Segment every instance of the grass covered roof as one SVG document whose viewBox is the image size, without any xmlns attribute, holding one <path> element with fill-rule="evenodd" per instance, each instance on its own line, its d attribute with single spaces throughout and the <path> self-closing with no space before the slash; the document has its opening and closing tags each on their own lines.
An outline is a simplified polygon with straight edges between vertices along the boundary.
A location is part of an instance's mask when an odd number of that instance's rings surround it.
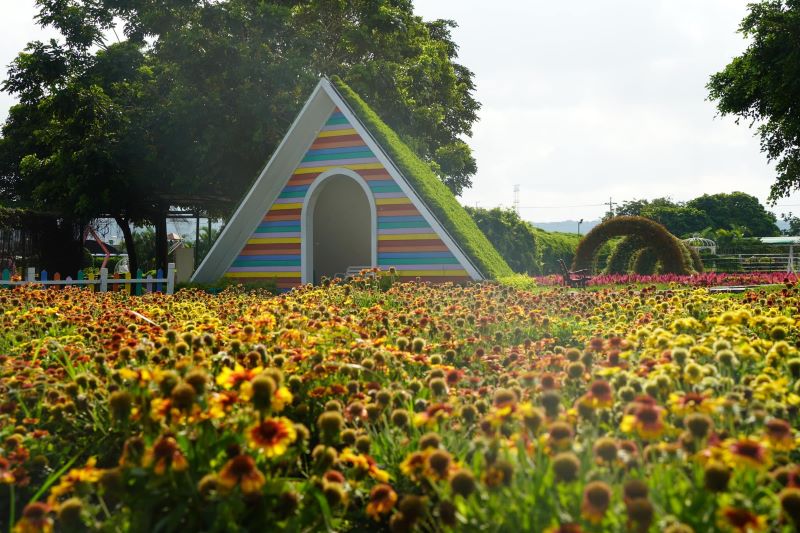
<svg viewBox="0 0 800 533">
<path fill-rule="evenodd" d="M 513 274 L 512 270 L 479 228 L 446 185 L 440 180 L 427 163 L 421 160 L 379 116 L 346 84 L 337 75 L 330 80 L 340 95 L 376 141 L 391 159 L 421 200 L 425 203 L 439 223 L 446 231 L 485 278 L 494 279 Z"/>
</svg>

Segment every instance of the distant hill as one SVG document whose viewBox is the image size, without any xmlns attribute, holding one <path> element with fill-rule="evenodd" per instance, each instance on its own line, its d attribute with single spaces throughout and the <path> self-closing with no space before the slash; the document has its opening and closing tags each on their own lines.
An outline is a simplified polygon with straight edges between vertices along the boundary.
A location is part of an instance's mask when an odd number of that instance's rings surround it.
<svg viewBox="0 0 800 533">
<path fill-rule="evenodd" d="M 578 229 L 578 220 L 565 220 L 567 221 L 551 222 L 530 222 L 535 227 L 551 232 L 577 233 Z M 585 234 L 601 222 L 599 220 L 592 220 L 588 221 L 585 221 L 580 224 L 580 230 L 581 234 Z"/>
</svg>

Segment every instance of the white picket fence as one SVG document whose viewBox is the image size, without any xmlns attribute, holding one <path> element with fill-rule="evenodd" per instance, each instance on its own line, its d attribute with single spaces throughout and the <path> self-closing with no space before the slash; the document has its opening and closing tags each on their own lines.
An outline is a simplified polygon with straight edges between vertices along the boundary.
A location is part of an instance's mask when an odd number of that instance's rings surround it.
<svg viewBox="0 0 800 533">
<path fill-rule="evenodd" d="M 160 268 L 156 273 L 156 277 L 148 275 L 145 278 L 140 270 L 134 278 L 129 272 L 123 276 L 110 276 L 107 268 L 100 269 L 99 277 L 79 271 L 75 278 L 68 276 L 64 280 L 58 272 L 51 276 L 47 271 L 40 271 L 37 277 L 36 269 L 32 267 L 27 268 L 24 279 L 14 280 L 8 270 L 3 270 L 0 282 L 0 287 L 9 287 L 25 285 L 37 285 L 47 287 L 73 286 L 88 287 L 100 292 L 105 292 L 117 290 L 124 290 L 130 294 L 139 295 L 152 292 L 163 292 L 167 294 L 174 294 L 175 286 L 175 264 L 169 262 L 166 277 Z"/>
</svg>

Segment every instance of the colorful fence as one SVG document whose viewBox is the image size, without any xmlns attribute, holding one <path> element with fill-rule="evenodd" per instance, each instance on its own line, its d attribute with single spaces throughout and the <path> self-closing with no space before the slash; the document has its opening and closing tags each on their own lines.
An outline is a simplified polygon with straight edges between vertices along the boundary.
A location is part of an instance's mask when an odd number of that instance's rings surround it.
<svg viewBox="0 0 800 533">
<path fill-rule="evenodd" d="M 14 279 L 9 269 L 4 269 L 0 275 L 0 287 L 10 287 L 24 285 L 37 285 L 56 288 L 67 286 L 86 287 L 99 292 L 124 291 L 133 295 L 140 295 L 153 292 L 162 292 L 173 295 L 175 287 L 175 263 L 168 263 L 167 276 L 164 276 L 163 270 L 159 269 L 154 277 L 150 275 L 145 276 L 140 269 L 134 278 L 130 273 L 109 275 L 107 268 L 101 268 L 97 277 L 92 273 L 78 272 L 75 278 L 68 276 L 64 278 L 57 272 L 52 275 L 45 270 L 40 271 L 38 277 L 34 268 L 28 268 L 24 279 Z"/>
</svg>

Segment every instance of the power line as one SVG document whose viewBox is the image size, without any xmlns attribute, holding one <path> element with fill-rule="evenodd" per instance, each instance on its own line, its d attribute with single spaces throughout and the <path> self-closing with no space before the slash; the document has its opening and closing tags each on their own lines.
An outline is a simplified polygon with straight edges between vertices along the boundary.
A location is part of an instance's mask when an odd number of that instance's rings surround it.
<svg viewBox="0 0 800 533">
<path fill-rule="evenodd" d="M 565 205 L 555 206 L 551 205 L 535 206 L 519 206 L 519 209 L 554 209 L 567 208 L 590 207 L 600 207 L 608 205 L 607 203 L 601 203 L 599 204 L 592 204 L 570 205 Z"/>
</svg>

